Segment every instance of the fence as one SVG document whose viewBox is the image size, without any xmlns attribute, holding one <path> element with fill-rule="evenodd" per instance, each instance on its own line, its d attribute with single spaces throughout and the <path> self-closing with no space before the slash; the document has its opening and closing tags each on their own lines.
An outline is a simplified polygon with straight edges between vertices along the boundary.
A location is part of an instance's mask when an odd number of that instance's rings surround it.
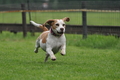
<svg viewBox="0 0 120 80">
<path fill-rule="evenodd" d="M 77 1 L 71 1 L 69 2 L 57 2 L 51 3 L 47 2 L 41 3 L 29 3 L 29 7 L 28 4 L 24 4 L 26 5 L 26 10 L 21 10 L 21 5 L 19 4 L 4 5 L 0 5 L 0 14 L 5 15 L 4 13 L 17 12 L 33 12 L 28 15 L 27 14 L 27 23 L 29 23 L 29 18 L 32 18 L 34 21 L 44 23 L 47 19 L 63 17 L 67 15 L 68 16 L 70 16 L 71 20 L 71 22 L 67 28 L 68 31 L 65 32 L 72 33 L 84 33 L 82 34 L 87 35 L 86 33 L 93 33 L 110 34 L 115 34 L 120 35 L 120 22 L 119 24 L 120 18 L 119 19 L 120 15 L 120 1 L 87 1 L 84 3 L 87 5 L 83 6 L 81 5 L 83 5 L 81 1 L 75 2 Z M 111 21 L 107 23 L 107 21 L 105 21 L 102 19 L 104 16 L 103 17 L 103 13 L 110 13 L 112 17 L 111 16 Z M 96 17 L 94 18 L 94 16 L 98 16 L 97 17 L 101 15 L 102 14 L 102 18 L 98 22 L 100 22 L 103 20 L 102 24 L 103 25 L 98 25 L 100 24 L 96 22 Z M 4 30 L 10 30 L 14 31 L 15 28 L 10 28 L 6 27 L 6 29 L 4 26 L 6 25 L 1 24 L 0 29 L 1 30 L 3 30 L 3 26 L 4 28 Z M 26 31 L 27 30 L 31 30 L 30 31 L 35 29 L 35 31 L 39 31 L 38 30 L 32 27 L 27 27 Z M 21 22 L 13 22 L 11 23 L 16 23 L 16 28 L 18 23 L 22 23 L 22 19 Z M 15 31 L 21 31 L 22 29 L 19 24 L 18 25 L 19 26 L 18 28 L 21 28 L 18 30 Z M 84 25 L 86 27 L 85 29 L 80 25 Z M 99 14 L 91 15 L 92 12 L 92 14 L 97 13 L 101 13 Z M 56 17 L 54 14 L 55 12 L 55 15 L 57 12 L 58 15 Z M 86 16 L 82 17 L 84 18 L 81 18 L 83 13 L 84 16 L 85 14 Z M 8 21 L 6 21 L 2 22 L 2 19 L 0 22 L 4 23 Z M 65 12 L 65 14 L 62 14 L 61 12 Z M 45 21 L 43 22 L 42 22 L 41 18 L 42 19 Z M 111 24 L 112 22 L 116 24 Z M 59 15 L 58 13 L 58 12 L 61 13 Z M 74 26 L 74 28 L 70 27 L 73 26 Z M 52 16 L 48 16 L 48 14 L 50 15 Z M 28 16 L 29 16 L 31 17 L 28 18 Z M 2 18 L 5 20 L 7 20 L 3 18 L 5 17 Z M 48 17 L 45 17 L 46 15 Z M 40 16 L 41 19 L 39 19 Z M 45 18 L 43 19 L 44 16 Z M 92 20 L 93 17 L 94 19 Z M 112 20 L 114 19 L 115 21 Z M 89 26 L 92 25 L 94 26 Z M 87 11 L 87 15 L 86 13 Z M 77 12 L 77 16 L 76 14 Z M 114 18 L 115 16 L 115 20 Z M 29 26 L 28 24 L 27 26 Z M 84 36 L 86 37 L 88 36 Z M 48 6 L 45 6 L 46 5 Z M 73 14 L 70 14 L 71 13 Z M 106 18 L 106 15 L 105 16 Z M 75 23 L 72 23 L 73 22 Z M 92 23 L 94 24 L 91 24 Z M 22 28 L 22 25 L 21 26 Z M 68 32 L 69 31 L 71 32 Z"/>
</svg>

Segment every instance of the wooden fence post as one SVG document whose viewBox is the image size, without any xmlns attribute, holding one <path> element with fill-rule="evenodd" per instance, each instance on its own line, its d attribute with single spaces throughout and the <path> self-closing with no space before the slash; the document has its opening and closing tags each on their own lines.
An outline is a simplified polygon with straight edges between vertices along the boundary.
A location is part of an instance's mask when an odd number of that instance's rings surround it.
<svg viewBox="0 0 120 80">
<path fill-rule="evenodd" d="M 23 32 L 23 37 L 26 37 L 27 35 L 27 31 L 26 18 L 26 12 L 22 12 L 22 20 Z M 25 10 L 25 4 L 21 4 L 21 9 L 24 10 Z"/>
<path fill-rule="evenodd" d="M 86 11 L 82 11 L 82 20 L 83 32 L 83 39 L 86 39 L 87 37 L 87 12 Z M 86 7 L 86 2 L 84 0 L 82 3 L 82 9 L 85 9 Z"/>
<path fill-rule="evenodd" d="M 33 28 L 31 28 L 30 33 L 31 31 L 31 36 L 35 36 L 35 27 Z M 27 0 L 28 10 L 30 10 L 30 2 L 31 1 Z M 28 12 L 29 17 L 29 21 L 33 20 L 31 18 L 31 12 Z M 34 26 L 31 24 L 30 22 L 30 26 Z"/>
</svg>

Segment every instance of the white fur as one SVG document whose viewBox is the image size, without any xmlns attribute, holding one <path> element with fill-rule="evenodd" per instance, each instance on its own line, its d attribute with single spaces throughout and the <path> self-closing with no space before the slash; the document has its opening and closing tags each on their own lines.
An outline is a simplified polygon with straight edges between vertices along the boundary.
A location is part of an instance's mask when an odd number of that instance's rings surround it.
<svg viewBox="0 0 120 80">
<path fill-rule="evenodd" d="M 34 22 L 35 21 L 30 21 L 30 23 L 37 27 L 41 26 L 42 25 Z"/>
</svg>

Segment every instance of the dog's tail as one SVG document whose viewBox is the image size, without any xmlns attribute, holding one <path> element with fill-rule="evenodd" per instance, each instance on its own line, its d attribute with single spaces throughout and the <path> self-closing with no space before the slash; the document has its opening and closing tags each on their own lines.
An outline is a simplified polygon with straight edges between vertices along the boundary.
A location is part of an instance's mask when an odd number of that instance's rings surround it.
<svg viewBox="0 0 120 80">
<path fill-rule="evenodd" d="M 48 31 L 48 29 L 49 28 L 45 27 L 45 25 L 40 24 L 33 22 L 35 21 L 30 21 L 30 23 L 37 27 L 38 27 L 44 31 Z"/>
</svg>

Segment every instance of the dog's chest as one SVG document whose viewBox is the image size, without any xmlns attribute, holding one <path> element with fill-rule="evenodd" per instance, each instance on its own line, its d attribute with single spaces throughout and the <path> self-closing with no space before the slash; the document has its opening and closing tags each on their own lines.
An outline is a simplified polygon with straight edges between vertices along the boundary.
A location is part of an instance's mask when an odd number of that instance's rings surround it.
<svg viewBox="0 0 120 80">
<path fill-rule="evenodd" d="M 46 51 L 46 48 L 51 48 L 54 53 L 56 53 L 61 49 L 61 45 L 62 46 L 66 43 L 66 39 L 64 35 L 63 35 L 59 37 L 54 36 L 52 35 L 48 35 L 48 38 L 47 36 L 46 40 L 47 38 L 46 43 L 41 43 L 41 48 Z M 41 40 L 41 42 L 42 42 L 42 41 Z"/>
<path fill-rule="evenodd" d="M 62 47 L 65 43 L 65 38 L 55 38 L 53 42 L 53 39 L 50 44 L 53 52 L 56 53 L 61 49 L 61 45 Z"/>
<path fill-rule="evenodd" d="M 57 48 L 61 46 L 65 43 L 66 40 L 64 35 L 63 35 L 59 37 L 53 36 L 49 36 L 47 39 L 47 43 L 51 45 L 52 48 L 58 47 Z"/>
</svg>

